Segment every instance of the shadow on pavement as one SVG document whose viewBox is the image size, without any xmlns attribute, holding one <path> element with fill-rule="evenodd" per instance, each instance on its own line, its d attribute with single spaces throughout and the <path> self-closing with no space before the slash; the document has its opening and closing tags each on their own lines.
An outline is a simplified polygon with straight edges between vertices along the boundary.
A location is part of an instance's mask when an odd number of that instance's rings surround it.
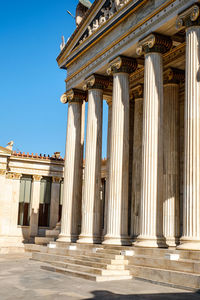
<svg viewBox="0 0 200 300">
<path fill-rule="evenodd" d="M 101 291 L 94 291 L 92 292 L 93 296 L 92 298 L 88 298 L 87 300 L 91 299 L 100 300 L 108 300 L 112 299 L 125 300 L 131 299 L 136 300 L 187 300 L 200 299 L 200 291 L 192 293 L 193 292 L 183 293 L 172 293 L 166 294 L 168 293 L 162 294 L 144 294 L 126 295 L 122 295 L 113 293 L 108 291 L 103 290 Z"/>
</svg>

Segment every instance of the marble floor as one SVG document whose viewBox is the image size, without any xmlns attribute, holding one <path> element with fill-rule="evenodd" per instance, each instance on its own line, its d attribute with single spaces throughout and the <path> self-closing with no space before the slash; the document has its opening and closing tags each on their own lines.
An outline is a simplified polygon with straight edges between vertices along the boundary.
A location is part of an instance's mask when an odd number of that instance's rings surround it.
<svg viewBox="0 0 200 300">
<path fill-rule="evenodd" d="M 85 280 L 60 274 L 44 271 L 40 269 L 42 263 L 33 261 L 31 261 L 27 255 L 25 258 L 24 254 L 14 254 L 12 255 L 0 255 L 0 300 L 33 300 L 31 299 L 38 300 L 40 299 L 45 300 L 92 299 L 102 299 L 104 300 L 117 299 L 150 300 L 192 300 L 200 299 L 200 294 L 164 286 L 153 284 L 139 280 L 135 280 L 98 283 Z"/>
</svg>

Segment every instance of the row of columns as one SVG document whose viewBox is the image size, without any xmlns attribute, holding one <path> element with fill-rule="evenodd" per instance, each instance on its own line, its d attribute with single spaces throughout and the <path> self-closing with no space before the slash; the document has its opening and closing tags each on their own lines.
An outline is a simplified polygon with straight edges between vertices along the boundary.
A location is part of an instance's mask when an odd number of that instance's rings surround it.
<svg viewBox="0 0 200 300">
<path fill-rule="evenodd" d="M 167 80 L 163 82 L 163 54 L 170 50 L 173 44 L 169 37 L 153 33 L 140 41 L 137 50 L 137 54 L 145 56 L 144 97 L 141 92 L 135 103 L 135 126 L 133 156 L 133 180 L 131 238 L 137 247 L 155 247 L 176 246 L 179 236 L 179 105 L 178 101 L 179 89 L 179 83 L 184 77 L 183 72 L 173 69 L 169 69 L 166 76 Z M 103 91 L 109 84 L 110 80 L 96 74 L 87 79 L 85 88 L 88 92 L 88 110 L 85 173 L 82 202 L 82 227 L 80 236 L 75 223 L 76 217 L 80 217 L 78 210 L 81 200 L 82 171 L 81 166 L 82 154 L 80 149 L 81 115 L 81 106 L 85 96 L 83 91 L 71 91 L 67 93 L 64 102 L 69 102 L 65 170 L 63 210 L 60 240 L 70 242 L 76 240 L 80 243 L 95 243 L 101 241 L 100 206 L 100 188 L 102 133 L 102 113 Z M 134 72 L 137 68 L 137 59 L 120 56 L 111 62 L 108 71 L 109 75 L 113 74 L 113 94 L 112 103 L 109 107 L 109 117 L 111 117 L 111 127 L 108 133 L 108 184 L 106 194 L 105 212 L 104 244 L 125 245 L 129 243 L 128 228 L 129 143 L 129 74 Z M 200 204 L 199 200 L 200 184 L 199 172 L 200 154 L 199 115 L 200 111 L 199 48 L 200 38 L 199 15 L 195 12 L 200 8 L 196 5 L 179 16 L 178 26 L 186 25 L 186 68 L 185 127 L 185 158 L 184 181 L 184 222 L 180 248 L 189 249 L 200 249 Z M 143 115 L 143 123 L 140 121 Z"/>
</svg>

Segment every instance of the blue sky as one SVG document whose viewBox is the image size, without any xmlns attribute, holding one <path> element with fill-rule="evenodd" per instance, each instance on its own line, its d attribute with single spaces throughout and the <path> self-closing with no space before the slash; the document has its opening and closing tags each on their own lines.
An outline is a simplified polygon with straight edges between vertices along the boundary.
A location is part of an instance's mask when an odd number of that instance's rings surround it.
<svg viewBox="0 0 200 300">
<path fill-rule="evenodd" d="M 66 12 L 67 8 L 75 15 L 75 9 L 78 1 L 56 0 L 0 0 L 0 37 L 1 41 L 0 54 L 0 97 L 1 109 L 0 126 L 1 130 L 0 139 L 0 146 L 4 146 L 12 139 L 15 143 L 14 150 L 19 150 L 23 152 L 29 152 L 47 154 L 52 154 L 56 151 L 60 151 L 64 155 L 65 147 L 67 114 L 67 105 L 60 104 L 60 96 L 65 90 L 65 85 L 66 71 L 59 69 L 56 60 L 60 50 L 61 37 L 64 35 L 66 40 L 73 32 L 75 28 L 75 22 Z M 107 108 L 104 104 L 103 157 L 106 157 L 106 144 Z"/>
</svg>

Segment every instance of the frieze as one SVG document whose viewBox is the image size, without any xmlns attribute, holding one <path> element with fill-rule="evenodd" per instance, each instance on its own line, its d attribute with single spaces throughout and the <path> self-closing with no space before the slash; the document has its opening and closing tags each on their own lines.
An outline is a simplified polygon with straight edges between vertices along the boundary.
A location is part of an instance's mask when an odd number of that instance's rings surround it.
<svg viewBox="0 0 200 300">
<path fill-rule="evenodd" d="M 120 53 L 126 45 L 126 48 L 131 41 L 136 40 L 154 27 L 170 15 L 179 10 L 185 5 L 189 2 L 186 0 L 181 1 L 177 0 L 172 3 L 168 5 L 150 18 L 149 18 L 140 25 L 135 28 L 131 29 L 131 32 L 128 32 L 125 37 L 116 42 L 116 44 L 105 50 L 103 54 L 100 54 L 89 61 L 82 68 L 70 75 L 68 77 L 66 81 L 68 88 L 76 85 L 78 81 L 81 81 L 83 77 L 85 77 L 96 67 L 105 62 L 110 58 L 113 57 L 114 53 Z M 173 50 L 173 57 L 177 56 L 175 55 Z"/>
<path fill-rule="evenodd" d="M 78 46 L 78 44 L 81 44 L 90 36 L 96 31 L 97 31 L 99 27 L 100 27 L 105 23 L 119 10 L 127 3 L 131 0 L 108 0 L 110 1 L 106 1 L 100 12 L 97 17 L 93 20 L 87 28 L 86 32 L 83 35 L 76 46 Z"/>
</svg>

